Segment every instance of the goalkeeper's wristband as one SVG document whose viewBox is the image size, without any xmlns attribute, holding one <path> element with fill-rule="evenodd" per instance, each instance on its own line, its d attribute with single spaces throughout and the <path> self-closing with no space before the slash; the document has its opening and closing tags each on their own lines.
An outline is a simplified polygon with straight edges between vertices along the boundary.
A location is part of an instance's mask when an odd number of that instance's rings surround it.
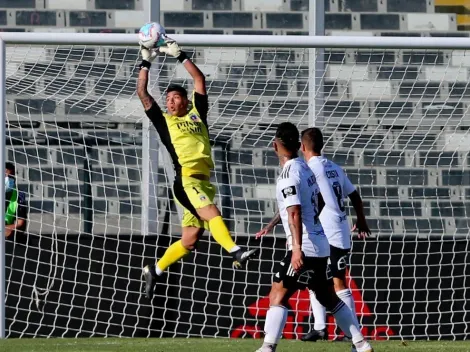
<svg viewBox="0 0 470 352">
<path fill-rule="evenodd" d="M 139 66 L 140 69 L 144 68 L 149 69 L 150 69 L 151 65 L 152 64 L 148 61 L 144 60 L 142 60 L 142 62 Z"/>
<path fill-rule="evenodd" d="M 184 63 L 188 58 L 188 57 L 186 53 L 182 51 L 178 57 L 177 56 L 177 60 L 181 63 Z"/>
</svg>

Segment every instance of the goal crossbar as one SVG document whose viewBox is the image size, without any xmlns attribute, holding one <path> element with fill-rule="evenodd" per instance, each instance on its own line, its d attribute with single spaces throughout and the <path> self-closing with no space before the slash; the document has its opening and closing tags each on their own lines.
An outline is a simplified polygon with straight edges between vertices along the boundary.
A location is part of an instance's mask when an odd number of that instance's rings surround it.
<svg viewBox="0 0 470 352">
<path fill-rule="evenodd" d="M 282 36 L 256 35 L 215 35 L 171 34 L 172 38 L 182 45 L 201 46 L 236 47 L 266 47 L 289 48 L 348 48 L 391 49 L 470 49 L 470 38 L 426 37 L 375 37 L 353 36 L 287 36 L 288 40 Z M 8 33 L 0 33 L 0 37 L 6 44 L 59 45 L 95 45 L 118 46 L 135 46 L 137 36 L 132 34 L 118 34 L 112 33 L 108 34 L 92 33 L 74 33 L 72 39 L 70 33 Z"/>
</svg>

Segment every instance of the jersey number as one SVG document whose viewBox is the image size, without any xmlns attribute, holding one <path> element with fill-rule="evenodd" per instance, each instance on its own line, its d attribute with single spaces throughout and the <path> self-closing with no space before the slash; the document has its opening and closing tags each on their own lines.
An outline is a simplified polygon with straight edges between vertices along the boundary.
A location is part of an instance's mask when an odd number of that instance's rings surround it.
<svg viewBox="0 0 470 352">
<path fill-rule="evenodd" d="M 318 199 L 317 194 L 314 192 L 312 192 L 311 201 L 312 204 L 314 209 L 314 224 L 317 224 L 319 219 Z"/>
<path fill-rule="evenodd" d="M 344 212 L 345 210 L 344 198 L 343 197 L 341 185 L 340 186 L 339 182 L 334 182 L 332 186 L 333 188 L 333 190 L 337 199 L 338 205 L 341 212 Z"/>
</svg>

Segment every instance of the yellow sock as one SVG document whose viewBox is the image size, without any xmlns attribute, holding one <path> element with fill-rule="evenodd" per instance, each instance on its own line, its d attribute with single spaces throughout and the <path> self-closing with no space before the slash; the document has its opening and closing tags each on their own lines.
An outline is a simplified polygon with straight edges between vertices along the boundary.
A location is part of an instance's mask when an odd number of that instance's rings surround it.
<svg viewBox="0 0 470 352">
<path fill-rule="evenodd" d="M 233 240 L 227 227 L 224 221 L 221 216 L 217 216 L 209 221 L 209 229 L 214 239 L 228 252 L 233 252 L 233 249 L 238 247 Z"/>
<path fill-rule="evenodd" d="M 181 240 L 178 241 L 173 243 L 165 252 L 162 258 L 156 262 L 156 269 L 158 274 L 158 268 L 162 272 L 164 271 L 171 265 L 191 252 L 183 246 Z"/>
</svg>

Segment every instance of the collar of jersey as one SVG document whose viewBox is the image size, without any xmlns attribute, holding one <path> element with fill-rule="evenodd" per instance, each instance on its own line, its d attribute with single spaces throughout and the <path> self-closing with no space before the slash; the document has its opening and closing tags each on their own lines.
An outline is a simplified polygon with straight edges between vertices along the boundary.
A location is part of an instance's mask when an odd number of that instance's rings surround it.
<svg viewBox="0 0 470 352">
<path fill-rule="evenodd" d="M 322 161 L 320 160 L 327 159 L 322 155 L 318 156 L 312 156 L 308 161 L 309 164 L 312 161 L 317 160 Z"/>
<path fill-rule="evenodd" d="M 284 165 L 283 168 L 287 167 L 289 165 L 295 161 L 296 160 L 301 159 L 300 157 L 296 157 L 296 158 L 288 160 Z"/>
</svg>

